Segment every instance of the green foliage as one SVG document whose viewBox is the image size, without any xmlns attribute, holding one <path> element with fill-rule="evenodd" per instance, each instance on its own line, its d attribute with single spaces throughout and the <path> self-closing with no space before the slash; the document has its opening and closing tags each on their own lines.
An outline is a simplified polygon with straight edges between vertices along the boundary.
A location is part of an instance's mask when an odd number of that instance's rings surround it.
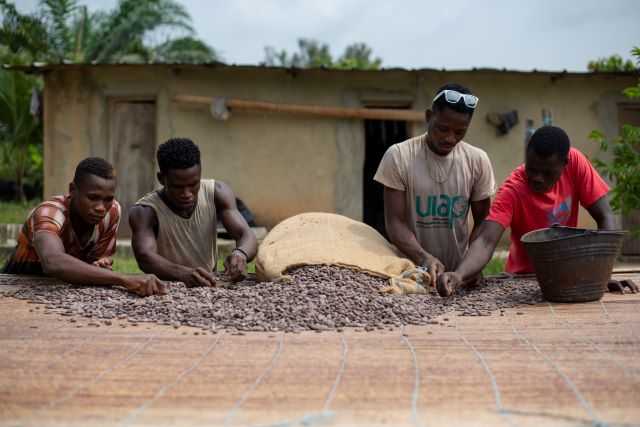
<svg viewBox="0 0 640 427">
<path fill-rule="evenodd" d="M 634 210 L 640 209 L 640 127 L 624 124 L 620 135 L 612 140 L 608 140 L 601 131 L 595 130 L 591 132 L 590 139 L 599 144 L 602 152 L 612 152 L 611 160 L 607 162 L 594 158 L 593 163 L 600 172 L 614 182 L 611 204 L 614 211 L 627 214 Z M 640 79 L 636 86 L 625 89 L 623 93 L 630 98 L 640 98 Z M 640 67 L 640 48 L 636 47 L 631 51 Z M 640 230 L 634 230 L 638 234 Z"/>
<path fill-rule="evenodd" d="M 19 13 L 11 2 L 4 0 L 0 0 L 0 13 L 2 13 L 2 25 L 0 29 L 0 45 L 7 47 L 12 55 L 27 55 L 26 59 L 19 61 L 14 57 L 10 63 L 22 63 L 36 61 L 52 63 L 70 62 L 77 63 L 100 63 L 147 62 L 154 59 L 163 60 L 164 56 L 154 53 L 154 46 L 148 46 L 145 42 L 148 35 L 163 29 L 185 33 L 190 36 L 193 32 L 191 18 L 185 8 L 175 0 L 120 0 L 115 8 L 109 11 L 101 11 L 89 12 L 86 6 L 79 6 L 76 0 L 40 0 L 40 10 L 36 13 L 25 15 Z M 200 42 L 197 55 L 192 52 L 185 55 L 188 59 L 181 62 L 209 62 L 218 59 L 211 48 Z M 175 49 L 169 49 L 172 39 L 161 45 L 160 53 L 177 55 Z M 195 50 L 196 39 L 192 37 L 183 37 L 181 46 L 185 47 L 184 39 L 192 41 L 191 50 Z"/>
<path fill-rule="evenodd" d="M 483 276 L 497 275 L 498 274 L 504 272 L 505 267 L 506 263 L 506 258 L 494 256 L 484 268 L 482 272 Z"/>
<path fill-rule="evenodd" d="M 137 262 L 133 256 L 131 256 L 116 254 L 113 258 L 113 270 L 117 272 L 128 274 L 139 274 L 143 273 L 139 268 Z M 253 274 L 255 273 L 255 264 L 253 261 L 247 264 L 247 272 Z M 224 259 L 219 259 L 217 263 L 217 271 L 221 272 L 224 271 Z"/>
<path fill-rule="evenodd" d="M 20 224 L 24 223 L 28 215 L 34 207 L 35 208 L 40 202 L 39 199 L 23 202 L 2 202 L 0 205 L 0 224 Z"/>
<path fill-rule="evenodd" d="M 29 64 L 36 61 L 51 63 L 71 62 L 76 63 L 107 63 L 164 61 L 177 62 L 208 62 L 220 59 L 214 50 L 201 41 L 189 36 L 167 41 L 156 47 L 145 45 L 145 38 L 151 33 L 160 29 L 167 29 L 192 34 L 191 18 L 184 7 L 175 0 L 120 0 L 115 8 L 109 11 L 89 12 L 86 6 L 79 6 L 77 0 L 40 0 L 38 12 L 30 14 L 21 14 L 10 0 L 0 0 L 0 63 L 5 64 Z M 39 89 L 42 84 L 40 79 L 2 70 L 0 74 L 0 175 L 10 175 L 19 187 L 19 200 L 24 200 L 23 185 L 42 179 L 42 126 L 30 112 L 30 102 L 33 91 Z"/>
<path fill-rule="evenodd" d="M 383 61 L 379 58 L 372 58 L 372 49 L 364 43 L 355 43 L 347 46 L 344 53 L 336 60 L 334 60 L 329 48 L 328 44 L 311 39 L 300 38 L 298 41 L 298 51 L 290 55 L 286 50 L 278 50 L 269 46 L 265 47 L 265 58 L 264 65 L 275 66 L 301 68 L 315 68 L 320 67 L 346 69 L 379 69 Z"/>
<path fill-rule="evenodd" d="M 42 19 L 48 31 L 48 52 L 57 62 L 61 62 L 66 59 L 68 52 L 73 50 L 73 43 L 70 26 L 67 24 L 76 12 L 78 7 L 75 0 L 41 0 L 40 6 L 44 12 Z"/>
<path fill-rule="evenodd" d="M 158 62 L 175 63 L 202 63 L 216 61 L 220 61 L 220 56 L 215 50 L 199 39 L 188 36 L 169 40 L 154 48 L 153 53 L 154 60 Z"/>
<path fill-rule="evenodd" d="M 10 171 L 18 187 L 18 200 L 24 201 L 25 197 L 23 190 L 26 176 L 30 176 L 31 180 L 41 179 L 42 163 L 42 125 L 37 118 L 31 112 L 31 100 L 33 92 L 39 85 L 39 79 L 14 71 L 0 70 L 0 157 L 2 168 Z"/>
<path fill-rule="evenodd" d="M 140 269 L 134 257 L 130 256 L 116 254 L 113 258 L 113 271 L 128 274 L 141 274 L 143 273 Z"/>
<path fill-rule="evenodd" d="M 600 149 L 604 152 L 611 150 L 613 155 L 611 162 L 605 162 L 599 159 L 594 159 L 593 163 L 600 172 L 615 183 L 612 193 L 611 205 L 614 210 L 626 214 L 635 209 L 640 209 L 640 128 L 629 125 L 624 125 L 621 134 L 612 141 L 608 141 L 602 132 L 595 130 L 590 133 L 590 139 L 600 144 Z"/>
<path fill-rule="evenodd" d="M 620 55 L 614 54 L 607 58 L 599 58 L 598 60 L 590 61 L 588 64 L 588 70 L 594 72 L 631 72 L 636 70 L 636 66 L 632 60 L 624 60 Z"/>
<path fill-rule="evenodd" d="M 37 59 L 36 53 L 46 51 L 48 47 L 47 38 L 47 30 L 40 18 L 34 15 L 23 15 L 19 13 L 13 4 L 5 0 L 0 0 L 0 12 L 2 15 L 2 23 L 0 27 L 0 44 L 3 48 L 3 57 L 11 53 L 14 60 L 12 63 L 26 63 Z"/>
<path fill-rule="evenodd" d="M 382 60 L 376 57 L 372 59 L 372 49 L 364 43 L 355 43 L 346 47 L 345 51 L 338 61 L 335 65 L 336 68 L 347 69 L 379 69 L 382 64 Z"/>
<path fill-rule="evenodd" d="M 133 46 L 140 43 L 149 32 L 163 28 L 185 31 L 192 34 L 191 19 L 185 8 L 173 0 L 120 0 L 118 7 L 107 13 L 101 13 L 92 16 L 91 22 L 94 23 L 94 28 L 87 40 L 85 52 L 87 62 L 123 62 L 121 57 L 127 55 Z"/>
<path fill-rule="evenodd" d="M 265 47 L 265 64 L 271 66 L 277 66 L 301 68 L 326 67 L 332 67 L 333 61 L 328 44 L 311 39 L 300 38 L 298 41 L 298 52 L 289 55 L 285 49 L 278 51 L 269 46 Z"/>
</svg>

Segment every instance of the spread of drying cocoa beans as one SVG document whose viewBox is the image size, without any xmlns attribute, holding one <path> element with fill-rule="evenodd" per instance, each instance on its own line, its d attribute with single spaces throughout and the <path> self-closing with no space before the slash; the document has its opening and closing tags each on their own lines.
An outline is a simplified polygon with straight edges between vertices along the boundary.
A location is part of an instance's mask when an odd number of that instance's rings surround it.
<svg viewBox="0 0 640 427">
<path fill-rule="evenodd" d="M 204 287 L 188 288 L 180 283 L 170 283 L 167 295 L 142 298 L 115 287 L 76 286 L 60 284 L 36 284 L 23 287 L 9 294 L 14 297 L 46 305 L 46 310 L 68 317 L 75 322 L 82 317 L 87 319 L 89 325 L 111 324 L 112 320 L 126 320 L 130 326 L 143 321 L 175 326 L 193 326 L 214 334 L 219 330 L 244 331 L 284 331 L 288 332 L 338 330 L 348 327 L 366 331 L 399 327 L 403 325 L 446 324 L 447 318 L 441 315 L 452 312 L 466 316 L 486 316 L 510 307 L 541 302 L 542 298 L 536 280 L 510 279 L 485 279 L 482 284 L 471 289 L 462 289 L 454 296 L 444 299 L 435 294 L 397 295 L 382 294 L 378 291 L 387 284 L 387 280 L 361 272 L 334 266 L 305 266 L 289 272 L 290 280 L 275 282 L 257 282 L 253 279 L 247 279 L 232 286 L 214 288 Z"/>
</svg>

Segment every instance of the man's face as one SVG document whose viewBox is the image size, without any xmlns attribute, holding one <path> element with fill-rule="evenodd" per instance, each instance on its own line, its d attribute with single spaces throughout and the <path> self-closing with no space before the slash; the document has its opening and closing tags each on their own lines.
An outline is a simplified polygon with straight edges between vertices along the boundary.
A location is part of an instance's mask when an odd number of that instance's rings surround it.
<svg viewBox="0 0 640 427">
<path fill-rule="evenodd" d="M 461 113 L 446 107 L 439 111 L 426 110 L 426 116 L 428 132 L 427 142 L 432 151 L 439 155 L 444 156 L 448 155 L 463 138 L 466 133 L 471 121 L 471 116 L 466 113 Z"/>
<path fill-rule="evenodd" d="M 72 182 L 69 187 L 69 192 L 71 196 L 71 209 L 86 223 L 94 225 L 100 222 L 110 210 L 115 199 L 116 179 L 107 179 L 94 175 L 86 175 L 80 179 L 79 183 Z"/>
<path fill-rule="evenodd" d="M 192 211 L 196 204 L 200 187 L 201 173 L 201 165 L 197 165 L 186 169 L 171 169 L 164 173 L 158 173 L 158 179 L 163 186 L 165 195 L 169 202 L 178 210 L 188 212 Z"/>
<path fill-rule="evenodd" d="M 533 192 L 538 193 L 544 193 L 549 191 L 553 187 L 560 177 L 563 171 L 567 161 L 557 154 L 554 154 L 547 158 L 544 158 L 535 153 L 532 148 L 526 152 L 525 171 L 528 185 Z"/>
</svg>

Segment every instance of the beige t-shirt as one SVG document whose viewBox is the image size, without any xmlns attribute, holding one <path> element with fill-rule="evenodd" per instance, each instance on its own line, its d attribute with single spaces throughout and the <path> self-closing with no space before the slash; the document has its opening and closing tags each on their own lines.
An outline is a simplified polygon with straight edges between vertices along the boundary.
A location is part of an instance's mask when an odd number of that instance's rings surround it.
<svg viewBox="0 0 640 427">
<path fill-rule="evenodd" d="M 215 271 L 216 265 L 216 254 L 217 220 L 215 204 L 215 180 L 206 180 L 201 180 L 197 204 L 193 213 L 189 218 L 184 218 L 174 213 L 164 202 L 157 191 L 149 193 L 141 198 L 136 204 L 151 207 L 155 211 L 158 222 L 157 249 L 159 254 L 174 263 L 194 268 L 201 267 L 209 271 Z"/>
<path fill-rule="evenodd" d="M 495 192 L 495 180 L 493 170 L 486 152 L 463 141 L 459 142 L 448 156 L 440 156 L 434 153 L 428 148 L 425 134 L 391 146 L 386 152 L 373 179 L 392 189 L 404 191 L 406 195 L 407 210 L 406 221 L 424 250 L 433 255 L 443 262 L 448 271 L 456 268 L 467 250 L 470 232 L 468 220 L 470 202 L 482 200 L 492 196 Z"/>
</svg>

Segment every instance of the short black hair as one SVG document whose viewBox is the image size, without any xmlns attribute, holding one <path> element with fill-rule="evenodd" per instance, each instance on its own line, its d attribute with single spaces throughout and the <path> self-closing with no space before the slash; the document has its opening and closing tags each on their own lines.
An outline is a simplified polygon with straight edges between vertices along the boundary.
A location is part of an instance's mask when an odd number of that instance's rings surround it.
<svg viewBox="0 0 640 427">
<path fill-rule="evenodd" d="M 544 126 L 537 129 L 531 137 L 527 146 L 527 151 L 532 150 L 539 156 L 546 159 L 550 157 L 554 154 L 558 154 L 560 159 L 567 160 L 570 147 L 570 139 L 566 132 L 561 128 L 554 126 Z"/>
<path fill-rule="evenodd" d="M 435 100 L 432 104 L 432 111 L 442 111 L 445 107 L 453 110 L 457 112 L 464 113 L 472 116 L 475 110 L 466 106 L 462 98 L 458 103 L 454 104 L 450 103 L 442 96 Z M 470 89 L 461 85 L 454 83 L 448 83 L 441 87 L 436 91 L 435 96 L 444 90 L 453 90 L 463 94 L 473 94 Z"/>
<path fill-rule="evenodd" d="M 187 138 L 171 138 L 159 146 L 157 152 L 157 159 L 159 167 L 161 173 L 165 173 L 172 169 L 187 169 L 200 164 L 200 151 L 197 145 L 191 140 Z"/>
<path fill-rule="evenodd" d="M 75 184 L 79 184 L 82 180 L 82 179 L 88 175 L 94 175 L 106 179 L 115 179 L 115 172 L 113 166 L 103 158 L 95 157 L 89 157 L 81 161 L 76 168 L 73 181 Z"/>
</svg>

